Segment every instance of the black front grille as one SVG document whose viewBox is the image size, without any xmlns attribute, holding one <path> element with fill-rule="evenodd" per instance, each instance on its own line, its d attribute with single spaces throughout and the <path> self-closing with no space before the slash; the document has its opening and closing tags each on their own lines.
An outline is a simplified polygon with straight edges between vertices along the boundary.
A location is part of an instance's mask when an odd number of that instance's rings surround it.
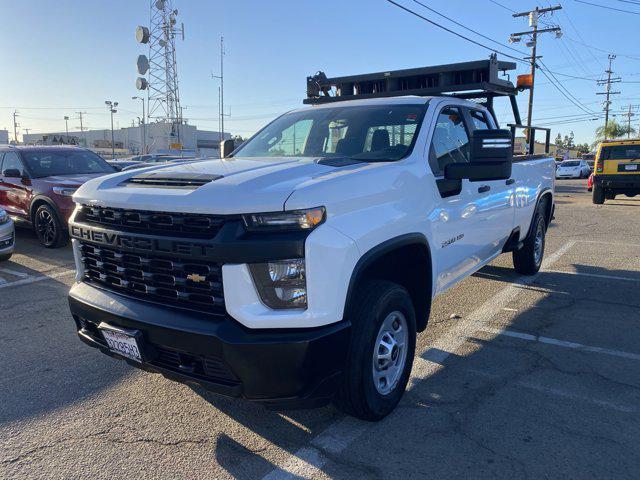
<svg viewBox="0 0 640 480">
<path fill-rule="evenodd" d="M 99 225 L 107 227 L 118 227 L 118 231 L 151 233 L 161 235 L 180 236 L 190 238 L 213 238 L 223 226 L 225 219 L 221 216 L 215 215 L 184 213 L 172 213 L 89 206 L 82 206 L 81 210 L 77 213 L 76 220 L 90 224 Z"/>
<path fill-rule="evenodd" d="M 81 241 L 80 245 L 85 273 L 85 280 L 121 294 L 166 305 L 218 314 L 224 314 L 224 304 L 221 266 L 211 262 L 191 260 L 180 260 L 149 254 L 135 254 L 101 246 L 97 246 Z"/>
</svg>

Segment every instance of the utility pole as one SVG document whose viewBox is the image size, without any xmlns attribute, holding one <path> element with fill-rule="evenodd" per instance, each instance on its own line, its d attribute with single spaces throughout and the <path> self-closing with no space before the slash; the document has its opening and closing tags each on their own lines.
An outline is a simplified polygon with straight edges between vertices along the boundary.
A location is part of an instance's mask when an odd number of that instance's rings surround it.
<svg viewBox="0 0 640 480">
<path fill-rule="evenodd" d="M 527 122 L 527 126 L 531 128 L 532 118 L 535 80 L 535 74 L 537 66 L 536 61 L 539 57 L 537 55 L 537 48 L 538 34 L 555 32 L 557 38 L 562 35 L 562 31 L 559 26 L 541 29 L 538 28 L 539 19 L 547 13 L 556 11 L 562 9 L 562 6 L 558 5 L 554 7 L 542 8 L 536 7 L 534 10 L 512 14 L 514 18 L 523 17 L 528 17 L 531 30 L 527 31 L 511 33 L 509 40 L 512 43 L 519 42 L 523 36 L 530 36 L 531 40 L 525 44 L 531 48 L 531 57 L 525 58 L 531 61 L 531 84 L 529 92 L 529 96 Z M 529 128 L 527 130 L 527 138 L 529 135 Z"/>
<path fill-rule="evenodd" d="M 113 114 L 118 112 L 117 111 L 116 107 L 118 106 L 118 102 L 106 101 L 105 102 L 110 112 L 111 116 L 111 123 L 112 155 L 112 159 L 115 159 L 115 148 L 114 133 Z"/>
<path fill-rule="evenodd" d="M 630 138 L 631 136 L 631 120 L 636 114 L 631 110 L 636 110 L 640 106 L 636 105 L 633 105 L 629 104 L 628 107 L 628 111 L 620 115 L 627 118 L 627 137 Z"/>
<path fill-rule="evenodd" d="M 212 73 L 211 77 L 220 80 L 219 97 L 219 104 L 220 134 L 220 141 L 224 140 L 224 116 L 231 116 L 224 113 L 224 58 L 225 54 L 224 45 L 224 38 L 225 37 L 221 36 L 220 43 L 220 75 L 215 75 Z"/>
<path fill-rule="evenodd" d="M 146 154 L 146 122 L 145 117 L 146 119 L 145 108 L 145 101 L 143 97 L 133 96 L 132 98 L 133 100 L 137 99 L 141 100 L 142 104 L 142 123 L 141 121 L 142 127 L 142 140 L 141 144 L 142 152 L 140 153 Z M 181 119 L 182 118 L 182 114 L 180 114 Z"/>
<path fill-rule="evenodd" d="M 16 111 L 18 110 L 14 110 L 13 115 L 14 139 L 16 145 L 17 143 L 18 145 L 17 130 L 17 129 L 19 126 L 16 119 L 19 115 L 20 114 Z"/>
<path fill-rule="evenodd" d="M 78 114 L 80 125 L 80 132 L 83 132 L 83 115 L 87 114 L 87 112 L 76 112 L 74 113 Z"/>
<path fill-rule="evenodd" d="M 66 129 L 66 142 L 68 145 L 69 141 L 68 123 L 69 118 L 68 116 L 64 116 L 65 123 Z"/>
<path fill-rule="evenodd" d="M 607 73 L 607 80 L 598 80 L 596 85 L 602 86 L 606 86 L 605 92 L 597 92 L 596 95 L 606 95 L 606 99 L 604 103 L 605 117 L 605 138 L 606 136 L 606 129 L 608 125 L 609 121 L 609 114 L 611 102 L 609 97 L 612 95 L 620 94 L 620 91 L 614 92 L 611 91 L 611 84 L 621 82 L 621 78 L 619 77 L 612 78 L 613 71 L 612 70 L 612 63 L 616 56 L 615 54 L 609 54 L 609 66 L 605 73 Z"/>
</svg>

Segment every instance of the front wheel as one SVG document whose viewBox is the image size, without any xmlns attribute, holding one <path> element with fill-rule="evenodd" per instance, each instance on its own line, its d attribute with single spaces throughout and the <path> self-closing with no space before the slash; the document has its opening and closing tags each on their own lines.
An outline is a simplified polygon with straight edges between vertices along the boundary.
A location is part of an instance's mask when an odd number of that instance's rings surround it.
<svg viewBox="0 0 640 480">
<path fill-rule="evenodd" d="M 519 273 L 526 275 L 532 275 L 538 272 L 541 266 L 544 254 L 545 245 L 546 225 L 545 219 L 540 208 L 535 212 L 532 228 L 521 249 L 513 251 L 513 261 L 515 270 Z"/>
<path fill-rule="evenodd" d="M 47 204 L 43 204 L 37 208 L 34 218 L 34 224 L 37 236 L 41 244 L 47 248 L 55 248 L 63 246 L 67 243 L 68 237 L 57 214 L 53 208 Z"/>
<path fill-rule="evenodd" d="M 598 186 L 594 185 L 592 189 L 592 200 L 594 204 L 603 204 L 605 201 L 605 192 L 603 188 Z"/>
<path fill-rule="evenodd" d="M 8 253 L 10 254 L 6 254 L 0 255 L 0 262 L 8 261 L 12 256 L 12 253 Z"/>
<path fill-rule="evenodd" d="M 337 407 L 348 414 L 364 420 L 375 421 L 382 419 L 392 411 L 399 402 L 405 390 L 413 363 L 416 338 L 415 313 L 410 295 L 404 287 L 391 282 L 380 280 L 374 280 L 361 285 L 352 310 L 352 336 L 342 381 L 335 400 Z"/>
</svg>

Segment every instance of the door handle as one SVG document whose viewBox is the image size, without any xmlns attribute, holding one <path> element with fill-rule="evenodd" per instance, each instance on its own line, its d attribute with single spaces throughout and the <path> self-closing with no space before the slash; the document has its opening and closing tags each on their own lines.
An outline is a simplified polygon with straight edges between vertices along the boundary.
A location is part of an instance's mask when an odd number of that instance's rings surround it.
<svg viewBox="0 0 640 480">
<path fill-rule="evenodd" d="M 488 191 L 492 188 L 488 185 L 485 185 L 478 188 L 478 193 L 483 193 Z"/>
<path fill-rule="evenodd" d="M 515 179 L 511 178 L 507 180 L 506 180 L 505 184 L 508 185 L 514 184 L 515 183 Z"/>
</svg>

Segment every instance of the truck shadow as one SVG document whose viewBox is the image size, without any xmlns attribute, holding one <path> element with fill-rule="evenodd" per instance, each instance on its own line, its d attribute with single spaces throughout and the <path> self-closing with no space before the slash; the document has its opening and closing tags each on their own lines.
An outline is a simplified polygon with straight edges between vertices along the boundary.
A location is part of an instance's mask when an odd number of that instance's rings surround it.
<svg viewBox="0 0 640 480">
<path fill-rule="evenodd" d="M 444 352 L 427 349 L 420 357 L 437 364 L 435 371 L 407 392 L 397 410 L 384 421 L 374 424 L 364 423 L 365 432 L 340 455 L 317 450 L 331 460 L 320 470 L 330 478 L 384 478 L 399 474 L 395 466 L 402 464 L 407 477 L 428 470 L 431 478 L 468 478 L 471 471 L 474 477 L 515 478 L 530 473 L 558 472 L 583 478 L 593 472 L 600 475 L 638 467 L 637 456 L 631 455 L 637 443 L 638 418 L 633 414 L 624 414 L 623 428 L 618 422 L 620 411 L 601 411 L 601 404 L 589 402 L 589 395 L 616 398 L 636 398 L 640 383 L 637 373 L 621 371 L 617 364 L 597 362 L 572 349 L 544 350 L 558 348 L 498 335 L 484 335 L 479 324 L 478 331 L 465 338 L 471 350 Z M 547 335 L 591 345 L 613 346 L 620 335 L 605 332 L 613 323 L 640 342 L 640 319 L 638 297 L 626 305 L 621 300 L 637 291 L 636 280 L 640 281 L 640 272 L 574 264 L 575 271 L 591 275 L 586 277 L 555 271 L 541 273 L 534 283 L 522 288 L 538 299 L 525 309 L 518 310 L 508 322 L 507 330 L 532 336 Z M 214 460 L 235 479 L 260 478 L 278 466 L 266 457 L 265 450 L 274 446 L 295 458 L 300 449 L 314 448 L 310 442 L 331 424 L 344 417 L 332 407 L 313 410 L 276 412 L 249 403 L 225 398 L 192 386 L 196 394 L 258 436 L 264 442 L 248 441 L 222 434 L 218 436 Z M 475 275 L 511 283 L 519 277 L 510 269 L 488 266 Z M 381 448 L 379 441 L 396 437 L 402 439 L 395 449 Z M 613 284 L 594 275 L 630 279 Z M 614 303 L 619 312 L 612 317 L 610 310 Z M 603 326 L 600 319 L 608 315 L 608 326 Z M 500 328 L 486 318 L 488 327 Z M 582 401 L 580 394 L 585 387 L 588 392 Z M 584 461 L 591 454 L 598 462 Z M 576 374 L 587 375 L 582 384 Z M 555 455 L 562 444 L 562 456 Z M 599 414 L 601 421 L 590 420 Z M 594 381 L 588 376 L 593 369 Z M 635 439 L 625 443 L 621 438 Z"/>
<path fill-rule="evenodd" d="M 105 358 L 79 341 L 67 302 L 68 285 L 64 280 L 71 281 L 72 275 L 56 278 L 41 279 L 43 272 L 28 268 L 11 260 L 0 264 L 0 274 L 6 283 L 0 289 L 0 425 L 38 416 L 83 400 L 107 388 L 123 379 L 131 371 L 123 364 Z M 23 231 L 18 230 L 17 253 L 35 257 L 24 246 L 30 241 L 23 242 Z M 51 263 L 68 266 L 68 252 L 53 251 L 58 260 Z M 49 251 L 37 251 L 38 259 L 42 262 Z M 21 276 L 12 275 L 6 271 L 19 272 Z"/>
</svg>

